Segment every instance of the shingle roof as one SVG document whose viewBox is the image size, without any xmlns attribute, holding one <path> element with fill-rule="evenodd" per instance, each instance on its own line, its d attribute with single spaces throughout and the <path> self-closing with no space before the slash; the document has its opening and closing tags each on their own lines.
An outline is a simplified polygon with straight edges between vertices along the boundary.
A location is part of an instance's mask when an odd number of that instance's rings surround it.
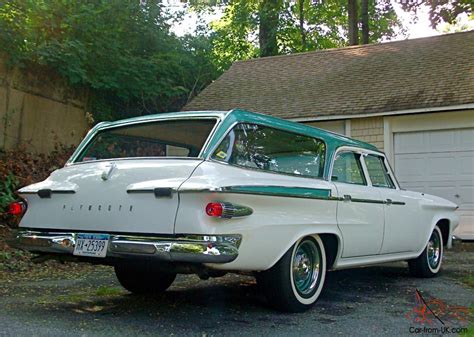
<svg viewBox="0 0 474 337">
<path fill-rule="evenodd" d="M 294 118 L 343 115 L 355 115 L 423 108 L 448 106 L 474 103 L 474 31 L 410 40 L 326 50 L 262 58 L 236 62 L 219 78 L 207 87 L 204 91 L 185 106 L 183 110 L 228 110 L 236 107 L 286 118 Z"/>
</svg>

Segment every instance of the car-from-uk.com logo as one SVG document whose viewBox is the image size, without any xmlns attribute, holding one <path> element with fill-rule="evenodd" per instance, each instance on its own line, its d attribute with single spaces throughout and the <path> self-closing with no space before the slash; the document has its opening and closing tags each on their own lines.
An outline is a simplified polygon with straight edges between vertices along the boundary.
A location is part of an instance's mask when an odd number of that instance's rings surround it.
<svg viewBox="0 0 474 337">
<path fill-rule="evenodd" d="M 454 305 L 450 305 L 440 299 L 434 298 L 424 297 L 418 289 L 415 289 L 415 301 L 416 305 L 409 311 L 405 314 L 405 318 L 412 323 L 409 328 L 409 333 L 414 334 L 459 334 L 468 332 L 467 326 L 472 318 L 468 307 Z"/>
</svg>

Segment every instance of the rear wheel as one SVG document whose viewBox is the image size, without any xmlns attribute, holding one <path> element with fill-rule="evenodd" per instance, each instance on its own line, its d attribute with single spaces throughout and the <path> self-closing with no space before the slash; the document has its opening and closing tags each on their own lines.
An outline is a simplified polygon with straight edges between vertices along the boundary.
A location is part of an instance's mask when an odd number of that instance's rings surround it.
<svg viewBox="0 0 474 337">
<path fill-rule="evenodd" d="M 168 273 L 157 270 L 148 265 L 140 265 L 123 264 L 115 266 L 115 273 L 121 285 L 130 292 L 137 294 L 158 294 L 163 292 L 171 286 L 176 277 L 176 273 Z"/>
<path fill-rule="evenodd" d="M 409 269 L 410 273 L 414 276 L 427 278 L 436 276 L 438 273 L 441 267 L 443 255 L 443 239 L 441 231 L 436 225 L 430 237 L 426 247 L 418 258 L 408 261 Z"/>
<path fill-rule="evenodd" d="M 257 282 L 265 294 L 269 303 L 277 309 L 282 311 L 293 312 L 302 312 L 312 307 L 318 298 L 321 292 L 324 283 L 326 271 L 326 257 L 323 243 L 319 237 L 307 237 L 300 240 L 292 246 L 278 262 L 275 266 L 268 270 L 257 274 Z"/>
</svg>

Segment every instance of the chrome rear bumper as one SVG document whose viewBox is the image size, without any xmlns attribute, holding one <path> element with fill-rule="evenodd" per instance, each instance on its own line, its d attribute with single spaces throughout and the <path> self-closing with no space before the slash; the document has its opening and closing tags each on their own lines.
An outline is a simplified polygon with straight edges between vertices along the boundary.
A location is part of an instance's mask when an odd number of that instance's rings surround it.
<svg viewBox="0 0 474 337">
<path fill-rule="evenodd" d="M 151 257 L 160 260 L 176 262 L 207 263 L 227 263 L 236 259 L 238 255 L 238 250 L 241 240 L 241 235 L 236 234 L 228 235 L 185 235 L 169 238 L 110 234 L 109 243 L 106 257 L 130 258 L 145 257 Z M 56 253 L 73 255 L 77 233 L 67 232 L 62 233 L 56 232 L 47 232 L 27 230 L 19 230 L 9 242 L 11 246 L 37 253 Z"/>
</svg>

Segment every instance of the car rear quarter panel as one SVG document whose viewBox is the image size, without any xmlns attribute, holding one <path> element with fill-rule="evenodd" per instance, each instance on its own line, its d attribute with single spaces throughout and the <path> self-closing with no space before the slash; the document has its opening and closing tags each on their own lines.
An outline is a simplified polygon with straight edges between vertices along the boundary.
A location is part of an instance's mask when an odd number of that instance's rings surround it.
<svg viewBox="0 0 474 337">
<path fill-rule="evenodd" d="M 196 169 L 191 178 L 184 183 L 179 189 L 180 201 L 175 226 L 175 233 L 204 234 L 242 234 L 242 242 L 239 249 L 239 256 L 235 261 L 222 265 L 210 265 L 214 268 L 230 270 L 265 270 L 273 266 L 290 247 L 300 238 L 307 235 L 322 233 L 331 233 L 341 237 L 336 222 L 337 202 L 329 199 L 320 199 L 221 192 L 212 191 L 222 187 L 233 186 L 269 186 L 298 187 L 330 190 L 332 196 L 336 191 L 331 183 L 317 179 L 287 176 L 239 168 L 224 164 L 213 162 L 204 162 Z M 240 218 L 225 219 L 208 217 L 204 210 L 207 203 L 216 201 L 233 203 L 253 208 L 253 214 Z"/>
</svg>

